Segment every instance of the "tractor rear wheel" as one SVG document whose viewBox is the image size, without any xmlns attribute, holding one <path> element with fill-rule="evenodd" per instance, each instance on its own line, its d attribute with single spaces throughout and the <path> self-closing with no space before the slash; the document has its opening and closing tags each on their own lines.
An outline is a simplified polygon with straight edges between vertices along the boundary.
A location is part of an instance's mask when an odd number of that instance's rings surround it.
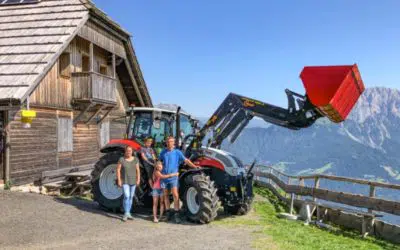
<svg viewBox="0 0 400 250">
<path fill-rule="evenodd" d="M 122 205 L 123 193 L 122 189 L 117 186 L 117 181 L 116 173 L 117 163 L 122 154 L 114 152 L 104 155 L 95 165 L 95 167 L 91 174 L 92 180 L 92 192 L 94 200 L 99 203 L 99 205 L 114 212 L 118 212 L 122 211 Z"/>
<path fill-rule="evenodd" d="M 217 215 L 219 197 L 217 195 L 217 190 L 215 186 L 214 187 L 214 182 L 210 180 L 210 177 L 202 173 L 203 174 L 193 174 L 185 177 L 184 182 L 183 207 L 186 212 L 188 219 L 194 222 L 205 224 L 210 222 L 214 220 Z"/>
</svg>

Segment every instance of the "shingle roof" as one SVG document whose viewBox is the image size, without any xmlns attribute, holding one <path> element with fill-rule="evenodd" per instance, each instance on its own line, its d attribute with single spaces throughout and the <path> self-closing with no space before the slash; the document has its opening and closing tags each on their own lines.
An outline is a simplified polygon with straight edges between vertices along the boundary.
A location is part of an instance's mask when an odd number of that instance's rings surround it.
<svg viewBox="0 0 400 250">
<path fill-rule="evenodd" d="M 46 1 L 44 0 L 36 4 L 4 6 L 0 7 L 0 99 L 19 99 L 23 100 L 40 81 L 57 59 L 59 55 L 89 18 L 89 10 L 78 0 L 66 0 Z"/>
<path fill-rule="evenodd" d="M 91 2 L 87 0 L 43 0 L 35 4 L 0 6 L 0 100 L 5 99 L 24 101 L 28 95 L 32 92 L 55 62 L 59 56 L 89 19 L 93 16 L 99 17 L 120 33 L 127 39 L 124 42 L 129 55 L 128 58 L 135 73 L 135 81 L 138 83 L 141 94 L 146 100 L 147 106 L 152 106 L 151 99 L 130 40 L 130 34 L 123 29 L 100 10 Z"/>
</svg>

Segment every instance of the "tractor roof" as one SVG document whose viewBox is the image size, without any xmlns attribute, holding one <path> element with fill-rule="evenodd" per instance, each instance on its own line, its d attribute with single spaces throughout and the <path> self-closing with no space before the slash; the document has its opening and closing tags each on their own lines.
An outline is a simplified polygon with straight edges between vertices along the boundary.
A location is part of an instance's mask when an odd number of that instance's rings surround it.
<svg viewBox="0 0 400 250">
<path fill-rule="evenodd" d="M 135 107 L 134 109 L 135 113 L 136 111 L 149 112 L 155 112 L 153 111 L 160 112 L 170 114 L 174 114 L 177 112 L 175 111 L 166 109 L 158 108 L 140 107 Z M 193 116 L 185 112 L 180 111 L 181 116 L 182 115 L 189 116 L 193 119 L 196 119 Z"/>
</svg>

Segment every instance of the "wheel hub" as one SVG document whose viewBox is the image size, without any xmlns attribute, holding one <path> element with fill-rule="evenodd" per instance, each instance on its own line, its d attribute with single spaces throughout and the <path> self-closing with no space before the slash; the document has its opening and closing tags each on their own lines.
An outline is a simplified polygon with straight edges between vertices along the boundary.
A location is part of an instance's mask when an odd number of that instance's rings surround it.
<svg viewBox="0 0 400 250">
<path fill-rule="evenodd" d="M 188 209 L 192 214 L 196 214 L 198 213 L 200 209 L 200 205 L 198 199 L 198 194 L 197 190 L 193 187 L 190 187 L 187 192 L 186 197 L 187 205 Z"/>
<path fill-rule="evenodd" d="M 108 199 L 112 200 L 117 199 L 122 196 L 123 192 L 122 189 L 117 186 L 116 168 L 117 164 L 112 164 L 108 166 L 102 171 L 102 172 L 100 176 L 99 183 L 100 190 L 103 196 Z"/>
</svg>

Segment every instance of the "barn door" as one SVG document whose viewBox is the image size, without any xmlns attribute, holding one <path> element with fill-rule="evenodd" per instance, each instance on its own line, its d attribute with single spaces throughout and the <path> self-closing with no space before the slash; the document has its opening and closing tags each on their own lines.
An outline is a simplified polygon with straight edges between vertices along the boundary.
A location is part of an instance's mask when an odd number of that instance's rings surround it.
<svg viewBox="0 0 400 250">
<path fill-rule="evenodd" d="M 4 112 L 2 111 L 0 111 L 0 183 L 3 181 L 4 177 L 4 145 L 5 141 L 4 134 Z"/>
</svg>

